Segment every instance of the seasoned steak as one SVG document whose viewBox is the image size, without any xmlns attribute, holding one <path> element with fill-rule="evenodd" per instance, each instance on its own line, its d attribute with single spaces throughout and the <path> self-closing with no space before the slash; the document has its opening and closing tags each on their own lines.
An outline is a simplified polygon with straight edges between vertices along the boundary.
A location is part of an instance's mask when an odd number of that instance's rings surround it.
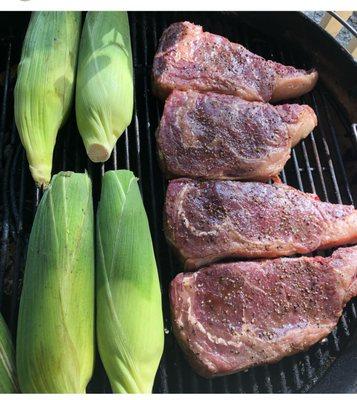
<svg viewBox="0 0 357 400">
<path fill-rule="evenodd" d="M 179 22 L 171 25 L 163 32 L 153 64 L 153 84 L 157 94 L 165 99 L 173 89 L 185 90 L 189 89 L 206 92 L 215 92 L 235 95 L 250 101 L 261 101 L 278 100 L 297 97 L 311 90 L 316 83 L 318 76 L 316 71 L 307 71 L 269 61 L 252 53 L 239 44 L 233 43 L 223 37 L 203 31 L 201 27 L 188 22 Z"/>
<path fill-rule="evenodd" d="M 166 101 L 162 118 L 156 135 L 158 152 L 162 168 L 168 176 L 175 176 L 200 177 L 208 179 L 222 179 L 265 180 L 278 175 L 290 157 L 291 147 L 308 135 L 317 124 L 317 119 L 313 110 L 308 105 L 288 104 L 275 107 L 267 103 L 245 101 L 235 96 L 210 93 L 201 93 L 192 91 L 184 92 L 174 90 Z"/>
<path fill-rule="evenodd" d="M 318 257 L 282 258 L 271 260 L 232 263 L 211 265 L 194 273 L 181 273 L 172 281 L 170 294 L 172 321 L 174 332 L 189 361 L 199 374 L 208 377 L 230 374 L 257 365 L 277 362 L 284 357 L 305 350 L 329 334 L 336 325 L 345 305 L 352 297 L 357 296 L 357 246 L 339 249 L 329 258 Z"/>
<path fill-rule="evenodd" d="M 280 184 L 273 185 L 256 182 L 222 181 L 198 181 L 182 178 L 170 182 L 167 190 L 164 219 L 166 236 L 184 260 L 186 269 L 190 270 L 217 260 L 230 257 L 249 258 L 270 258 L 298 253 L 305 254 L 315 250 L 351 243 L 357 243 L 357 212 L 353 206 L 339 205 L 322 202 L 314 195 L 304 193 L 286 185 Z"/>
</svg>

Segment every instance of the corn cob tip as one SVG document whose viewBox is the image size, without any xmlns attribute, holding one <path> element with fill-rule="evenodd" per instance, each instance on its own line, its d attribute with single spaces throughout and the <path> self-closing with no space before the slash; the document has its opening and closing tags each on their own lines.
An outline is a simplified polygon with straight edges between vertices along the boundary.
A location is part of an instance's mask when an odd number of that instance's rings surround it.
<svg viewBox="0 0 357 400">
<path fill-rule="evenodd" d="M 51 166 L 47 165 L 41 165 L 33 166 L 31 165 L 29 166 L 31 174 L 37 186 L 44 189 L 47 188 L 51 179 Z"/>
<path fill-rule="evenodd" d="M 88 156 L 92 162 L 104 162 L 108 160 L 110 156 L 111 152 L 111 149 L 109 149 L 104 145 L 99 143 L 95 143 L 88 146 L 87 151 Z"/>
</svg>

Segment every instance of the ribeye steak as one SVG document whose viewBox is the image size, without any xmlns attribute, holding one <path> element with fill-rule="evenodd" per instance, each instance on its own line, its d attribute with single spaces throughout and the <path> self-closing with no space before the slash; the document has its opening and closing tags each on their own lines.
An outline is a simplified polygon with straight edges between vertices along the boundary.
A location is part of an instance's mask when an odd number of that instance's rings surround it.
<svg viewBox="0 0 357 400">
<path fill-rule="evenodd" d="M 319 257 L 281 258 L 271 260 L 238 262 L 212 265 L 193 273 L 181 273 L 172 281 L 170 293 L 172 320 L 175 335 L 192 365 L 200 375 L 208 377 L 230 374 L 256 365 L 276 362 L 286 356 L 305 350 L 329 334 L 336 325 L 345 305 L 352 297 L 357 296 L 357 246 L 336 250 L 330 258 Z"/>
<path fill-rule="evenodd" d="M 170 181 L 167 191 L 164 220 L 166 237 L 179 253 L 184 261 L 186 269 L 193 269 L 217 260 L 230 257 L 249 258 L 270 258 L 298 253 L 306 254 L 315 250 L 351 243 L 357 243 L 357 212 L 353 206 L 334 204 L 320 201 L 315 195 L 305 193 L 283 184 L 268 184 L 257 182 L 219 181 L 199 181 L 184 178 Z"/>
<path fill-rule="evenodd" d="M 315 113 L 308 105 L 290 104 L 274 106 L 267 103 L 246 101 L 235 96 L 210 93 L 202 93 L 191 91 L 184 92 L 175 90 L 166 101 L 162 118 L 156 135 L 158 152 L 162 168 L 169 177 L 199 177 L 207 179 L 224 179 L 265 180 L 278 175 L 290 157 L 291 147 L 308 135 L 317 124 L 317 119 Z"/>
<path fill-rule="evenodd" d="M 203 31 L 201 27 L 188 22 L 179 22 L 171 25 L 163 32 L 153 64 L 153 84 L 157 94 L 164 99 L 173 89 L 186 90 L 191 89 L 193 90 L 215 92 L 235 95 L 250 101 L 261 101 L 278 100 L 297 97 L 311 90 L 316 83 L 318 76 L 316 71 L 307 71 L 269 61 L 252 53 L 239 44 L 233 43 L 223 37 Z"/>
</svg>

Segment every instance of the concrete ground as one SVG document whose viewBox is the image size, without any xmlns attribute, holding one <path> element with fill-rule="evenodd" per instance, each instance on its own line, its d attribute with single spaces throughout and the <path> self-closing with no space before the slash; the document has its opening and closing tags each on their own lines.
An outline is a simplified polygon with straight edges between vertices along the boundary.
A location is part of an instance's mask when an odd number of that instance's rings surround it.
<svg viewBox="0 0 357 400">
<path fill-rule="evenodd" d="M 352 35 L 346 28 L 342 28 L 336 38 L 342 45 L 346 46 L 346 45 L 349 41 L 351 39 Z M 322 11 L 307 11 L 309 12 L 305 12 L 305 14 L 316 22 L 319 23 L 323 16 L 324 12 Z M 357 13 L 355 10 L 352 15 L 348 20 L 347 22 L 351 24 L 356 30 L 357 28 Z"/>
</svg>

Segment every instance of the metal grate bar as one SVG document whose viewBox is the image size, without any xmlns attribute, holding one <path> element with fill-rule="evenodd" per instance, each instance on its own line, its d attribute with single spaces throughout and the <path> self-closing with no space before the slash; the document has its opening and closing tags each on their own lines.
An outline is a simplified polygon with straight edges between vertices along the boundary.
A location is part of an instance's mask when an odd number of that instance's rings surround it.
<svg viewBox="0 0 357 400">
<path fill-rule="evenodd" d="M 301 144 L 303 152 L 305 163 L 305 167 L 307 171 L 308 176 L 310 185 L 310 192 L 317 194 L 316 193 L 316 189 L 313 176 L 312 173 L 312 168 L 310 164 L 310 162 L 307 151 L 305 142 L 304 140 Z"/>
<path fill-rule="evenodd" d="M 13 148 L 8 153 L 8 157 L 5 162 L 5 165 L 3 169 L 3 175 L 4 179 L 2 181 L 2 214 L 1 231 L 0 254 L 0 308 L 2 305 L 4 276 L 6 268 L 8 264 L 9 256 L 9 236 L 10 232 L 9 209 L 9 204 L 7 196 L 8 184 L 8 178 L 10 173 L 11 165 L 11 158 L 13 154 Z"/>
<path fill-rule="evenodd" d="M 136 142 L 137 158 L 137 162 L 136 169 L 137 167 L 140 188 L 142 189 L 141 159 L 140 154 L 141 154 L 140 139 L 140 128 L 139 121 L 137 113 L 137 105 L 136 101 L 140 93 L 136 94 L 138 89 L 135 82 L 135 103 L 133 119 L 134 119 L 135 133 Z M 137 43 L 137 23 L 132 23 L 131 26 L 132 43 Z M 138 63 L 138 59 L 137 46 L 133 46 L 133 60 L 134 68 Z"/>
<path fill-rule="evenodd" d="M 21 147 L 19 146 L 20 151 L 18 153 L 20 156 L 21 161 L 20 166 L 21 166 L 20 181 L 19 203 L 18 210 L 18 217 L 16 221 L 16 231 L 17 235 L 14 267 L 12 271 L 12 285 L 11 306 L 9 323 L 9 327 L 12 332 L 16 332 L 17 316 L 18 311 L 19 291 L 20 287 L 19 282 L 19 276 L 22 269 L 21 267 L 24 263 L 25 252 L 27 248 L 27 246 L 24 241 L 23 229 L 24 207 L 26 188 L 27 162 L 25 153 Z"/>
<path fill-rule="evenodd" d="M 283 364 L 279 363 L 278 370 L 279 370 L 280 380 L 281 391 L 285 393 L 289 392 L 288 391 L 286 376 L 285 372 L 282 367 L 282 365 Z"/>
<path fill-rule="evenodd" d="M 316 113 L 318 118 L 319 124 L 318 128 L 322 137 L 323 147 L 325 154 L 327 158 L 328 169 L 333 183 L 334 191 L 339 203 L 343 203 L 342 202 L 340 191 L 337 183 L 336 176 L 333 163 L 331 157 L 331 155 L 327 141 L 325 128 L 323 125 L 323 119 L 321 109 L 318 105 L 317 100 L 317 96 L 311 93 L 311 96 L 314 107 Z M 327 192 L 323 194 L 326 196 L 325 200 L 328 201 L 328 197 Z M 322 174 L 322 179 L 324 179 Z"/>
<path fill-rule="evenodd" d="M 250 389 L 252 392 L 253 393 L 259 393 L 259 389 L 256 376 L 256 369 L 254 368 L 250 368 L 246 373 L 249 377 L 249 383 Z"/>
<path fill-rule="evenodd" d="M 126 129 L 124 134 L 125 136 L 125 165 L 126 169 L 130 169 L 130 165 L 129 146 L 129 142 L 128 129 Z M 114 166 L 113 164 L 114 169 L 116 169 L 118 168 L 117 159 L 117 150 L 116 145 L 113 151 L 114 159 Z"/>
<path fill-rule="evenodd" d="M 11 57 L 12 49 L 12 45 L 10 41 L 7 48 L 6 63 L 5 71 L 4 86 L 3 92 L 0 122 L 0 168 L 3 163 L 3 153 L 4 149 L 3 149 L 5 142 L 5 138 L 6 120 L 8 104 L 8 98 L 10 82 Z"/>
<path fill-rule="evenodd" d="M 296 150 L 293 148 L 291 151 L 292 156 L 294 164 L 298 185 L 299 190 L 304 191 L 304 186 L 302 180 L 300 171 L 301 169 L 299 165 L 296 153 Z"/>
<path fill-rule="evenodd" d="M 19 143 L 15 144 L 14 138 L 17 133 L 16 132 L 15 124 L 13 124 L 11 139 L 11 145 L 16 149 L 14 155 L 14 162 L 10 171 L 10 175 L 9 179 L 10 183 L 9 192 L 10 198 L 10 202 L 12 205 L 10 212 L 11 212 L 11 217 L 13 218 L 15 227 L 17 227 L 19 224 L 20 215 L 19 206 L 17 199 L 18 186 L 16 188 L 14 184 L 10 184 L 15 181 L 16 183 L 16 173 L 18 166 L 18 160 L 20 156 L 22 157 L 24 152 L 22 147 Z M 17 229 L 15 228 L 14 230 L 16 233 Z M 22 189 L 20 186 L 20 190 Z"/>
<path fill-rule="evenodd" d="M 284 184 L 287 184 L 287 179 L 285 169 L 285 167 L 284 167 L 280 175 L 281 175 L 281 178 Z"/>
<path fill-rule="evenodd" d="M 269 393 L 273 393 L 272 379 L 271 376 L 270 372 L 267 366 L 263 366 L 264 376 L 264 380 L 265 392 Z"/>
</svg>

